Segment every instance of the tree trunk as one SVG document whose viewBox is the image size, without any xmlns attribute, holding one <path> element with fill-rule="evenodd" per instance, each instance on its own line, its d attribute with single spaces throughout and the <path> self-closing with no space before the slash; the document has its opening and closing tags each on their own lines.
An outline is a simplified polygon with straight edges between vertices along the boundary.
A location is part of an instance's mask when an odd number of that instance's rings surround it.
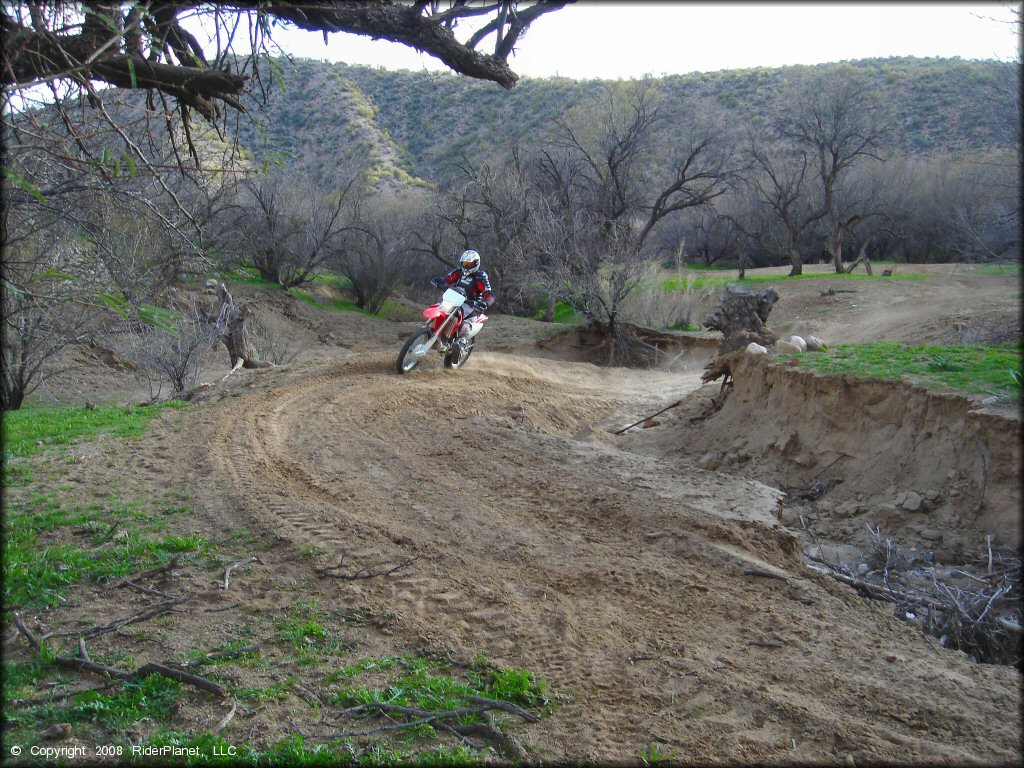
<svg viewBox="0 0 1024 768">
<path fill-rule="evenodd" d="M 789 276 L 796 276 L 802 274 L 802 262 L 800 254 L 796 247 L 790 247 L 789 254 L 792 267 Z"/>
<path fill-rule="evenodd" d="M 873 274 L 871 264 L 868 256 L 867 255 L 867 241 L 861 247 L 856 258 L 845 270 L 846 273 L 852 273 L 859 263 L 863 262 L 867 273 L 871 277 Z"/>
<path fill-rule="evenodd" d="M 547 304 L 546 309 L 541 319 L 542 322 L 552 322 L 556 307 L 556 301 L 554 295 L 547 295 Z"/>
<path fill-rule="evenodd" d="M 239 306 L 234 300 L 224 283 L 219 283 L 218 294 L 221 301 L 220 313 L 217 321 L 222 340 L 228 351 L 233 370 L 241 362 L 243 368 L 259 368 L 270 367 L 271 363 L 258 360 L 252 353 L 248 337 L 247 320 L 252 313 L 247 305 Z"/>
<path fill-rule="evenodd" d="M 771 346 L 778 340 L 777 335 L 765 326 L 768 317 L 778 299 L 778 295 L 773 288 L 768 288 L 755 295 L 746 286 L 730 285 L 716 308 L 706 316 L 702 323 L 704 327 L 722 332 L 724 337 L 718 351 L 719 355 L 724 355 L 744 347 L 752 341 L 765 346 Z"/>
<path fill-rule="evenodd" d="M 826 240 L 826 249 L 832 260 L 836 274 L 844 274 L 845 271 L 842 262 L 842 245 L 843 233 L 840 228 L 830 232 Z"/>
</svg>

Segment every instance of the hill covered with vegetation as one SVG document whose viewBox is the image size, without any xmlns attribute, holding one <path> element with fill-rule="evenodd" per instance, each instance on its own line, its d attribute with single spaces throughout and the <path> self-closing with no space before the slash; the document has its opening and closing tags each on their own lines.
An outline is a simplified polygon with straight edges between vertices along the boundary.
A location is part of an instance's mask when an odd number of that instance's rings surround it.
<svg viewBox="0 0 1024 768">
<path fill-rule="evenodd" d="M 508 157 L 516 140 L 529 144 L 553 122 L 614 81 L 524 78 L 511 90 L 453 74 L 401 71 L 298 59 L 279 61 L 279 76 L 272 88 L 270 106 L 251 124 L 242 126 L 241 140 L 261 158 L 281 161 L 321 182 L 330 176 L 333 167 L 352 155 L 372 160 L 380 174 L 440 182 L 452 176 L 461 160 L 499 162 Z M 1019 67 L 1013 63 L 951 59 L 887 58 L 808 66 L 745 69 L 652 78 L 664 114 L 681 126 L 692 119 L 716 122 L 740 137 L 743 131 L 784 108 L 799 84 L 842 71 L 855 72 L 870 81 L 884 110 L 887 150 L 905 156 L 1012 149 L 1020 145 Z"/>
</svg>

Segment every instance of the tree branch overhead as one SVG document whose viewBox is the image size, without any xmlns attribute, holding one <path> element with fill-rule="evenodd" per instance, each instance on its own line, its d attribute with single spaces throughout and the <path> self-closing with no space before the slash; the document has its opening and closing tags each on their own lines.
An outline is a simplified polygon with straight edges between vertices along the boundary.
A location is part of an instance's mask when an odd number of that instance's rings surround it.
<svg viewBox="0 0 1024 768">
<path fill-rule="evenodd" d="M 54 0 L 40 4 L 5 3 L 0 13 L 3 36 L 0 81 L 8 91 L 46 82 L 64 81 L 86 86 L 89 81 L 100 81 L 120 88 L 153 90 L 169 94 L 211 119 L 219 115 L 218 101 L 240 109 L 237 97 L 246 87 L 248 77 L 210 66 L 196 37 L 181 23 L 186 15 L 213 17 L 213 10 L 190 4 L 171 2 L 140 2 L 124 12 L 117 3 L 67 3 Z M 508 0 L 471 6 L 455 0 L 443 11 L 434 3 L 407 4 L 392 0 L 340 1 L 309 4 L 238 2 L 221 4 L 217 12 L 222 15 L 225 9 L 252 18 L 256 53 L 264 53 L 272 20 L 279 20 L 309 31 L 345 32 L 401 43 L 433 56 L 461 74 L 498 83 L 505 88 L 513 87 L 518 78 L 506 61 L 517 41 L 534 20 L 567 4 L 561 0 L 522 3 Z M 454 35 L 458 20 L 494 14 L 495 18 L 463 42 Z M 497 37 L 493 56 L 475 49 L 491 32 Z"/>
</svg>

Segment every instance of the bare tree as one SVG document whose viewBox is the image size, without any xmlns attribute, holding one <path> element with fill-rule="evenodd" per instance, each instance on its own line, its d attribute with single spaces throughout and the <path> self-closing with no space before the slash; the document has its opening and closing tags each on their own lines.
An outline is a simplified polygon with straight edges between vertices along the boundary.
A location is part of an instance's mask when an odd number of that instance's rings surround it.
<svg viewBox="0 0 1024 768">
<path fill-rule="evenodd" d="M 550 148 L 542 146 L 536 159 L 535 182 L 546 203 L 536 225 L 534 251 L 545 255 L 550 267 L 545 271 L 569 302 L 609 339 L 608 362 L 615 362 L 628 352 L 629 341 L 621 325 L 620 312 L 623 301 L 641 283 L 647 269 L 646 241 L 661 223 L 684 211 L 706 206 L 726 191 L 728 155 L 711 127 L 695 127 L 661 159 L 662 175 L 649 179 L 644 162 L 656 156 L 662 123 L 652 85 L 644 82 L 624 88 L 609 86 L 598 100 L 586 105 L 580 115 L 556 121 Z"/>
<path fill-rule="evenodd" d="M 110 344 L 119 354 L 133 362 L 149 381 L 151 399 L 156 400 L 160 394 L 163 382 L 169 382 L 174 393 L 181 393 L 198 383 L 203 355 L 217 340 L 220 333 L 216 323 L 212 323 L 200 307 L 193 303 L 177 312 L 168 312 L 157 322 L 143 320 L 137 316 L 124 320 L 120 327 L 110 334 Z"/>
<path fill-rule="evenodd" d="M 750 154 L 753 161 L 753 170 L 750 175 L 750 182 L 767 216 L 761 217 L 760 226 L 750 231 L 758 241 L 778 251 L 791 261 L 790 275 L 802 275 L 802 259 L 800 248 L 812 226 L 820 219 L 828 214 L 829 209 L 816 201 L 810 159 L 807 152 L 802 150 L 796 152 L 771 150 L 762 144 L 751 143 Z"/>
<path fill-rule="evenodd" d="M 2 336 L 2 369 L 0 373 L 0 406 L 5 410 L 17 410 L 47 375 L 55 375 L 63 371 L 53 366 L 62 351 L 86 338 L 103 306 L 96 300 L 97 283 L 95 273 L 90 269 L 81 244 L 71 232 L 55 227 L 36 229 L 28 222 L 18 222 L 9 208 L 2 213 L 4 234 L 20 243 L 17 255 L 0 261 L 0 332 Z"/>
<path fill-rule="evenodd" d="M 862 214 L 838 210 L 836 197 L 839 184 L 855 165 L 868 158 L 879 160 L 878 148 L 882 138 L 880 101 L 853 71 L 842 70 L 820 78 L 808 78 L 798 85 L 792 100 L 776 120 L 769 140 L 753 140 L 750 151 L 754 169 L 753 183 L 764 203 L 781 224 L 783 253 L 791 260 L 791 275 L 802 274 L 801 240 L 813 225 L 824 219 L 830 223 L 826 237 L 826 249 L 832 257 L 836 271 L 842 273 L 842 238 Z M 781 140 L 783 147 L 769 150 Z"/>
<path fill-rule="evenodd" d="M 187 3 L 150 1 L 130 4 L 125 10 L 119 2 L 66 2 L 54 0 L 47 2 L 5 2 L 0 19 L 3 30 L 3 71 L 0 80 L 6 88 L 22 89 L 40 83 L 67 82 L 90 92 L 95 81 L 124 89 L 137 89 L 176 98 L 183 120 L 191 109 L 211 120 L 221 115 L 221 103 L 241 110 L 240 97 L 251 78 L 259 79 L 258 60 L 272 42 L 274 22 L 285 22 L 303 29 L 325 33 L 343 31 L 398 42 L 437 57 L 457 72 L 512 87 L 518 79 L 506 63 L 518 39 L 539 16 L 564 6 L 566 2 L 493 2 L 470 5 L 459 0 L 448 2 L 324 2 L 313 5 L 269 2 L 226 2 L 206 6 Z M 217 47 L 210 60 L 201 40 L 191 31 L 190 19 L 212 26 L 212 35 Z M 494 17 L 461 42 L 454 33 L 460 20 L 483 16 Z M 243 34 L 254 55 L 240 64 L 232 63 L 231 57 Z M 494 39 L 493 55 L 476 50 L 486 39 Z"/>
<path fill-rule="evenodd" d="M 414 237 L 414 223 L 426 203 L 426 193 L 416 190 L 406 190 L 398 193 L 381 193 L 360 201 L 346 235 L 333 246 L 327 263 L 350 280 L 358 308 L 376 314 L 392 294 L 401 277 Z"/>
<path fill-rule="evenodd" d="M 270 173 L 243 181 L 241 199 L 235 208 L 235 218 L 231 228 L 234 234 L 233 243 L 229 246 L 241 263 L 255 267 L 264 279 L 276 283 L 287 289 L 304 283 L 322 266 L 339 245 L 341 237 L 351 229 L 357 192 L 356 186 L 362 176 L 357 172 L 341 190 L 329 193 L 317 189 L 306 181 L 286 172 L 274 169 Z"/>
</svg>

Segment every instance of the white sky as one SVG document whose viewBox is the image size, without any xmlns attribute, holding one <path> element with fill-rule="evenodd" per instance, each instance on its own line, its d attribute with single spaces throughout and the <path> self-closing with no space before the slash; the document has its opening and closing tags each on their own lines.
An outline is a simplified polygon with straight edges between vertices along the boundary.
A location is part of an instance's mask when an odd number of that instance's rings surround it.
<svg viewBox="0 0 1024 768">
<path fill-rule="evenodd" d="M 1013 3 L 882 3 L 714 3 L 613 3 L 582 1 L 538 18 L 508 61 L 517 74 L 533 77 L 561 76 L 577 79 L 597 78 L 610 79 L 733 69 L 819 63 L 887 56 L 950 57 L 1020 61 L 1020 40 L 1012 20 Z M 332 33 L 325 47 L 322 34 L 278 29 L 273 37 L 283 50 L 295 56 L 400 69 L 446 70 L 439 61 L 401 45 L 342 33 Z M 469 33 L 457 28 L 459 40 Z"/>
</svg>

